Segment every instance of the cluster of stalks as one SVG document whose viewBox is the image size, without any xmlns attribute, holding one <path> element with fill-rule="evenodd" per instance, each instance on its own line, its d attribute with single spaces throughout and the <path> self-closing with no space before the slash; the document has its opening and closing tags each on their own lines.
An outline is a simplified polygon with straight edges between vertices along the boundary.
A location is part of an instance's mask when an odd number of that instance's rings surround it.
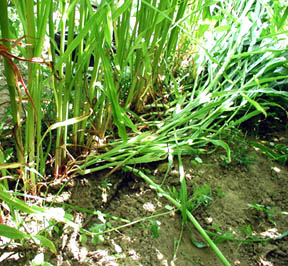
<svg viewBox="0 0 288 266">
<path fill-rule="evenodd" d="M 10 98 L 10 106 L 13 122 L 13 137 L 16 154 L 14 162 L 7 162 L 0 145 L 1 176 L 13 175 L 10 169 L 17 169 L 24 183 L 24 191 L 36 194 L 39 178 L 47 178 L 47 160 L 52 161 L 54 176 L 59 177 L 66 175 L 82 175 L 108 168 L 112 169 L 110 173 L 124 167 L 133 172 L 131 165 L 168 159 L 171 166 L 174 156 L 180 160 L 182 155 L 201 153 L 209 143 L 224 148 L 230 161 L 230 148 L 221 138 L 245 121 L 260 114 L 267 118 L 270 106 L 284 109 L 279 103 L 269 101 L 264 96 L 277 97 L 287 103 L 287 92 L 283 91 L 283 85 L 288 77 L 286 53 L 287 49 L 287 9 L 281 11 L 283 16 L 280 20 L 270 7 L 257 0 L 222 1 L 217 3 L 213 1 L 141 0 L 116 1 L 112 0 L 99 1 L 96 6 L 85 0 L 55 1 L 13 0 L 0 0 L 2 42 L 0 52 L 4 59 L 5 72 Z M 186 180 L 182 174 L 180 178 L 182 197 L 182 216 L 187 217 L 199 228 L 198 223 L 185 208 Z M 8 15 L 12 11 L 18 15 L 22 36 L 18 36 Z M 200 227 L 201 233 L 226 266 L 230 264 Z M 15 59 L 28 65 L 27 73 L 21 73 Z M 182 73 L 182 60 L 188 60 L 187 73 Z M 59 44 L 55 43 L 55 33 L 60 34 Z M 3 184 L 7 190 L 10 184 L 4 179 Z M 155 188 L 161 193 L 165 193 L 160 187 Z M 47 52 L 45 42 L 50 44 Z M 27 97 L 22 95 L 23 88 Z M 9 199 L 4 193 L 2 198 Z M 263 21 L 269 21 L 269 27 Z M 175 207 L 181 209 L 178 202 Z M 27 104 L 23 105 L 25 97 Z"/>
</svg>

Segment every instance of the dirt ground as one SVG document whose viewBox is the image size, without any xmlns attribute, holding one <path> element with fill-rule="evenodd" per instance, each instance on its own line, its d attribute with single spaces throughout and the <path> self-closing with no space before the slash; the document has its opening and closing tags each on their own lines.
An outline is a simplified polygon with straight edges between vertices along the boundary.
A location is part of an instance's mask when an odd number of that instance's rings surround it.
<svg viewBox="0 0 288 266">
<path fill-rule="evenodd" d="M 52 231 L 50 236 L 59 251 L 57 257 L 45 249 L 45 261 L 53 265 L 132 265 L 175 265 L 179 266 L 192 265 L 214 266 L 222 265 L 212 249 L 208 247 L 190 222 L 182 229 L 180 212 L 175 212 L 171 203 L 159 195 L 142 180 L 130 174 L 120 171 L 105 179 L 106 171 L 73 179 L 58 197 L 59 202 L 63 201 L 68 204 L 92 211 L 97 211 L 117 217 L 121 217 L 125 222 L 69 208 L 76 223 L 91 231 L 104 230 L 117 226 L 123 226 L 98 238 L 80 236 L 79 232 L 60 225 L 57 230 Z M 202 203 L 192 214 L 205 229 L 217 235 L 225 235 L 229 240 L 216 241 L 218 247 L 232 265 L 254 265 L 273 266 L 288 265 L 288 221 L 287 216 L 288 196 L 287 198 L 288 167 L 274 162 L 246 142 L 244 147 L 242 142 L 233 147 L 232 164 L 227 164 L 224 154 L 220 149 L 213 153 L 199 156 L 196 160 L 192 157 L 183 157 L 183 161 L 189 197 L 196 198 L 195 204 Z M 0 265 L 32 265 L 31 261 L 42 250 L 33 246 L 13 249 L 17 254 L 4 259 L 4 254 L 9 250 L 1 248 Z M 166 161 L 157 164 L 137 166 L 151 176 L 156 183 L 161 183 L 168 165 Z M 179 190 L 179 177 L 178 164 L 176 160 L 163 186 L 166 191 L 168 187 Z M 125 226 L 128 221 L 136 221 L 144 217 L 144 221 Z M 51 190 L 51 196 L 60 189 L 55 185 Z M 287 142 L 287 135 L 274 137 Z M 270 238 L 269 242 L 260 240 L 264 238 Z M 245 243 L 236 239 L 248 240 Z M 106 229 L 102 228 L 105 222 Z"/>
</svg>

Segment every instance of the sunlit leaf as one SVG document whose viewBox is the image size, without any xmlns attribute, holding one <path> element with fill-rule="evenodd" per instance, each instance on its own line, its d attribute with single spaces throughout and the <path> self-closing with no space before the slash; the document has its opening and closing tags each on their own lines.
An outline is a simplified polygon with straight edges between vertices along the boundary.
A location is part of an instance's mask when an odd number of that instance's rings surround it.
<svg viewBox="0 0 288 266">
<path fill-rule="evenodd" d="M 11 239 L 17 240 L 21 240 L 29 237 L 29 235 L 22 232 L 17 229 L 11 227 L 3 224 L 0 224 L 0 235 Z"/>
</svg>

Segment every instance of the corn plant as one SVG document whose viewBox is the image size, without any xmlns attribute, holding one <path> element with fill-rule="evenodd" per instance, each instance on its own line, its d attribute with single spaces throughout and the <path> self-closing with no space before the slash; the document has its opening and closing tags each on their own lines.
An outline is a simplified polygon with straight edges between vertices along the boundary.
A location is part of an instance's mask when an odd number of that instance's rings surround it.
<svg viewBox="0 0 288 266">
<path fill-rule="evenodd" d="M 52 153 L 55 157 L 55 175 L 59 176 L 64 174 L 68 148 L 72 144 L 72 148 L 69 153 L 76 154 L 82 151 L 84 143 L 90 141 L 91 135 L 95 135 L 102 141 L 109 134 L 127 141 L 127 129 L 137 132 L 137 127 L 130 117 L 132 111 L 141 112 L 150 94 L 155 101 L 155 87 L 158 81 L 158 76 L 163 69 L 166 47 L 171 54 L 175 49 L 178 37 L 180 21 L 184 14 L 188 1 L 183 1 L 178 5 L 178 1 L 102 1 L 97 4 L 97 8 L 87 1 L 51 1 L 41 2 L 14 0 L 10 5 L 18 14 L 22 29 L 26 39 L 26 49 L 19 49 L 25 58 L 29 59 L 27 77 L 25 81 L 27 89 L 28 102 L 24 110 L 26 118 L 24 123 L 21 116 L 23 101 L 21 89 L 17 89 L 11 68 L 6 64 L 11 103 L 11 108 L 16 130 L 15 136 L 18 159 L 20 163 L 29 163 L 30 169 L 22 168 L 26 188 L 34 190 L 37 183 L 37 172 L 45 175 L 45 163 L 48 153 Z M 41 102 L 46 90 L 52 91 L 54 96 L 49 102 L 49 106 L 54 106 L 55 111 L 49 119 L 53 124 L 47 125 L 43 124 L 43 117 L 47 108 Z M 6 13 L 2 18 L 2 37 L 10 41 L 10 36 L 7 1 L 2 0 L 1 3 Z M 53 62 L 51 73 L 47 75 L 39 64 L 33 64 L 32 58 L 39 58 L 43 55 L 42 62 Z M 43 47 L 44 39 L 47 32 L 50 42 L 49 57 Z M 54 39 L 55 33 L 60 31 L 60 44 L 58 49 Z M 93 60 L 92 70 L 88 65 Z M 16 94 L 20 98 L 17 104 L 16 100 Z M 50 133 L 55 129 L 57 134 Z M 51 136 L 48 142 L 46 136 Z M 43 153 L 45 147 L 49 148 Z M 61 54 L 57 58 L 56 53 Z M 73 127 L 71 131 L 69 124 Z"/>
<path fill-rule="evenodd" d="M 96 7 L 89 1 L 82 0 L 58 1 L 12 0 L 10 4 L 17 12 L 25 38 L 9 27 L 8 0 L 0 0 L 0 7 L 3 14 L 0 19 L 2 33 L 0 51 L 4 59 L 14 129 L 13 133 L 17 158 L 12 162 L 5 162 L 4 150 L 0 149 L 1 175 L 15 175 L 16 168 L 24 182 L 24 190 L 36 193 L 38 178 L 47 176 L 46 162 L 49 156 L 54 164 L 54 177 L 83 175 L 104 169 L 110 168 L 108 175 L 123 167 L 127 170 L 139 175 L 153 185 L 181 210 L 183 219 L 191 221 L 225 264 L 229 264 L 218 249 L 188 210 L 185 177 L 182 172 L 180 177 L 182 205 L 131 166 L 168 159 L 171 166 L 176 155 L 181 161 L 181 156 L 206 152 L 209 143 L 224 149 L 227 154 L 227 161 L 231 160 L 230 149 L 221 136 L 225 131 L 232 130 L 257 115 L 269 116 L 269 108 L 277 108 L 286 114 L 287 97 L 287 7 L 279 1 L 266 2 L 258 0 L 218 1 L 135 0 L 119 1 L 107 0 L 97 1 Z M 16 60 L 22 57 L 29 68 L 22 85 L 18 85 L 17 78 L 22 77 Z M 186 73 L 181 73 L 181 58 L 190 60 Z M 59 45 L 54 41 L 57 33 L 61 35 Z M 44 45 L 44 39 L 49 45 L 48 52 Z M 22 89 L 25 89 L 26 97 L 22 96 Z M 5 181 L 4 185 L 7 189 L 10 185 Z M 28 237 L 20 234 L 19 239 Z M 48 102 L 43 96 L 49 95 Z"/>
</svg>

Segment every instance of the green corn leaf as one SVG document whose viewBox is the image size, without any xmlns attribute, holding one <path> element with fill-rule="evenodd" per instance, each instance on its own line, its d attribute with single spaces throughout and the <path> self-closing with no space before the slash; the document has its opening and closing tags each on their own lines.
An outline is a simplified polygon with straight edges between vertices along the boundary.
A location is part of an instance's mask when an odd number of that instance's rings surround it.
<svg viewBox="0 0 288 266">
<path fill-rule="evenodd" d="M 217 140 L 209 139 L 205 137 L 200 138 L 203 139 L 207 141 L 207 142 L 211 142 L 213 144 L 217 146 L 220 146 L 225 149 L 226 153 L 227 153 L 228 161 L 231 162 L 231 151 L 229 145 L 225 142 L 221 140 Z"/>
<path fill-rule="evenodd" d="M 253 100 L 249 97 L 248 96 L 241 92 L 240 94 L 251 104 L 259 111 L 262 112 L 265 116 L 265 118 L 267 118 L 267 114 L 264 108 L 257 102 Z"/>
<path fill-rule="evenodd" d="M 112 20 L 118 19 L 119 15 L 120 17 L 121 15 L 122 14 L 131 6 L 132 2 L 132 0 L 125 0 L 122 6 L 116 8 L 118 9 L 114 11 L 116 12 L 113 12 L 112 16 Z"/>
<path fill-rule="evenodd" d="M 264 145 L 254 141 L 249 142 L 255 147 L 260 149 L 263 153 L 271 157 L 272 159 L 277 160 L 278 160 L 280 156 L 281 157 L 278 153 L 274 152 L 273 150 L 269 148 Z"/>
<path fill-rule="evenodd" d="M 259 115 L 261 112 L 257 110 L 255 110 L 247 114 L 242 116 L 242 117 L 232 123 L 233 126 L 235 126 L 239 125 L 244 122 L 250 119 L 255 116 Z"/>
<path fill-rule="evenodd" d="M 110 48 L 112 41 L 112 31 L 113 27 L 112 22 L 112 13 L 110 5 L 106 4 L 108 5 L 105 5 L 105 11 L 106 15 L 104 17 L 104 35 L 107 42 Z"/>
<path fill-rule="evenodd" d="M 180 181 L 181 186 L 180 188 L 180 192 L 181 210 L 182 218 L 185 225 L 187 222 L 187 213 L 186 215 L 187 209 L 187 203 L 188 199 L 187 186 L 185 179 L 185 174 L 184 169 L 180 152 L 178 152 L 179 169 Z"/>
<path fill-rule="evenodd" d="M 72 40 L 64 54 L 59 58 L 59 60 L 55 66 L 55 69 L 59 69 L 59 66 L 64 63 L 72 52 L 78 47 L 80 43 L 85 37 L 89 31 L 90 30 L 92 30 L 95 25 L 99 25 L 101 20 L 102 22 L 105 15 L 104 9 L 101 6 L 90 19 L 86 22 L 85 26 L 77 36 Z"/>
<path fill-rule="evenodd" d="M 0 170 L 11 169 L 20 168 L 26 165 L 27 164 L 20 163 L 14 162 L 16 163 L 11 163 L 1 164 L 0 166 Z"/>
<path fill-rule="evenodd" d="M 277 23 L 276 24 L 277 28 L 280 29 L 282 28 L 285 23 L 286 20 L 288 15 L 288 8 L 287 6 L 283 14 L 282 18 L 278 19 Z M 278 18 L 279 14 L 278 12 L 276 13 L 275 11 L 275 14 Z"/>
<path fill-rule="evenodd" d="M 17 229 L 13 228 L 3 224 L 0 224 L 0 235 L 11 239 L 18 240 L 22 240 L 22 239 L 30 237 L 29 235 L 22 232 Z"/>
<path fill-rule="evenodd" d="M 26 213 L 30 214 L 34 214 L 37 212 L 34 210 L 23 201 L 13 197 L 8 193 L 6 192 L 0 187 L 0 199 L 1 199 L 5 202 L 10 206 L 12 206 L 17 209 Z"/>
<path fill-rule="evenodd" d="M 216 32 L 229 31 L 231 27 L 231 25 L 222 25 L 220 26 L 219 26 L 214 29 Z"/>
<path fill-rule="evenodd" d="M 92 108 L 91 110 L 90 108 L 89 112 L 79 117 L 75 117 L 61 122 L 56 122 L 58 123 L 53 124 L 47 129 L 38 145 L 39 146 L 40 146 L 46 135 L 51 131 L 57 128 L 65 126 L 72 125 L 76 123 L 78 123 L 88 118 L 93 112 Z"/>
<path fill-rule="evenodd" d="M 36 235 L 32 237 L 40 241 L 40 244 L 45 247 L 50 249 L 50 251 L 56 255 L 57 253 L 56 247 L 55 246 L 53 242 L 45 237 L 40 235 Z"/>
</svg>

